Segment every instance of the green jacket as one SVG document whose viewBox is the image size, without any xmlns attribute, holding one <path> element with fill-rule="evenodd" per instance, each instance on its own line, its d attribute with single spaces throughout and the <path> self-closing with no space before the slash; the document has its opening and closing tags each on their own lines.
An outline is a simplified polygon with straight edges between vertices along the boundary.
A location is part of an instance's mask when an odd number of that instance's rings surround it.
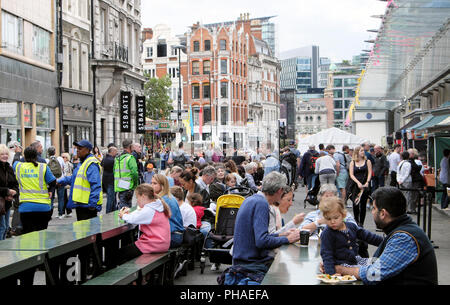
<svg viewBox="0 0 450 305">
<path fill-rule="evenodd" d="M 139 184 L 139 179 L 138 168 L 136 160 L 130 153 L 124 153 L 119 156 L 115 158 L 114 165 L 114 186 L 115 192 L 122 192 L 127 190 L 118 186 L 119 180 L 130 181 L 130 186 L 128 190 L 134 190 Z"/>
</svg>

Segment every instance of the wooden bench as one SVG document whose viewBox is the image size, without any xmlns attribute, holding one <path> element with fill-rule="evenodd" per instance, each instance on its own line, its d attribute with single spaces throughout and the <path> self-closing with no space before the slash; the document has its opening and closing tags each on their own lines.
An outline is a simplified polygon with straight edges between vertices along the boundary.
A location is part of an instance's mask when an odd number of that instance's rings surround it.
<svg viewBox="0 0 450 305">
<path fill-rule="evenodd" d="M 102 274 L 84 283 L 84 285 L 127 285 L 133 283 L 135 280 L 139 286 L 145 277 L 154 271 L 159 268 L 161 269 L 158 277 L 159 283 L 157 284 L 164 284 L 166 267 L 166 263 L 170 260 L 169 252 L 164 253 L 152 254 L 144 254 Z"/>
</svg>

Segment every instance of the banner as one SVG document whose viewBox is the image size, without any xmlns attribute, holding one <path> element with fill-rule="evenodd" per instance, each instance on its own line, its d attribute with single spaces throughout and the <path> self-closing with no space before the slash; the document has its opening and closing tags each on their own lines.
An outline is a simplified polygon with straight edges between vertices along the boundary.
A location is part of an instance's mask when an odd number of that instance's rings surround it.
<svg viewBox="0 0 450 305">
<path fill-rule="evenodd" d="M 131 110 L 131 92 L 127 91 L 121 91 L 120 96 L 120 131 L 123 132 L 131 132 L 131 120 L 130 116 Z"/>
<path fill-rule="evenodd" d="M 202 138 L 200 137 L 202 137 L 203 121 L 203 106 L 200 107 L 199 118 L 199 127 L 200 141 Z"/>
<path fill-rule="evenodd" d="M 194 125 L 193 116 L 192 107 L 190 104 L 189 109 L 189 121 L 191 132 L 191 136 L 194 136 Z"/>
<path fill-rule="evenodd" d="M 136 96 L 136 133 L 139 134 L 143 134 L 145 133 L 146 117 L 146 109 L 145 96 Z"/>
</svg>

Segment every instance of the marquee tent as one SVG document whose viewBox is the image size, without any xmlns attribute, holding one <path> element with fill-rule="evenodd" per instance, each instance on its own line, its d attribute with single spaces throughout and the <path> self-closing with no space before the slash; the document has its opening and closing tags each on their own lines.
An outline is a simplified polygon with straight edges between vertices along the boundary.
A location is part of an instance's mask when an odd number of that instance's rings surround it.
<svg viewBox="0 0 450 305">
<path fill-rule="evenodd" d="M 347 145 L 351 148 L 355 148 L 354 147 L 368 141 L 367 139 L 361 137 L 344 131 L 334 127 L 322 131 L 311 136 L 299 139 L 298 144 L 298 150 L 302 153 L 308 150 L 310 145 L 315 145 L 316 150 L 318 150 L 318 145 L 322 143 L 325 147 L 330 144 L 334 145 L 337 151 L 341 150 L 343 145 Z"/>
</svg>

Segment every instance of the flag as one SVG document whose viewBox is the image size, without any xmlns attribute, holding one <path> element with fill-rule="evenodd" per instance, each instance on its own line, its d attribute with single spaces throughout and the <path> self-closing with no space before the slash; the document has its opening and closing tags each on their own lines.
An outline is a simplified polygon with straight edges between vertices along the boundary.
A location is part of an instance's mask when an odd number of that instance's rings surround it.
<svg viewBox="0 0 450 305">
<path fill-rule="evenodd" d="M 346 120 L 344 124 L 344 126 L 349 126 L 351 122 L 352 114 L 352 113 L 355 108 L 355 104 L 353 103 L 350 107 L 348 112 Z"/>
<path fill-rule="evenodd" d="M 202 134 L 203 120 L 203 108 L 201 105 L 199 115 L 199 129 L 200 139 L 202 138 Z"/>
<path fill-rule="evenodd" d="M 190 105 L 189 108 L 189 120 L 191 135 L 192 137 L 194 134 L 194 125 L 193 116 L 192 109 L 192 105 Z"/>
</svg>

